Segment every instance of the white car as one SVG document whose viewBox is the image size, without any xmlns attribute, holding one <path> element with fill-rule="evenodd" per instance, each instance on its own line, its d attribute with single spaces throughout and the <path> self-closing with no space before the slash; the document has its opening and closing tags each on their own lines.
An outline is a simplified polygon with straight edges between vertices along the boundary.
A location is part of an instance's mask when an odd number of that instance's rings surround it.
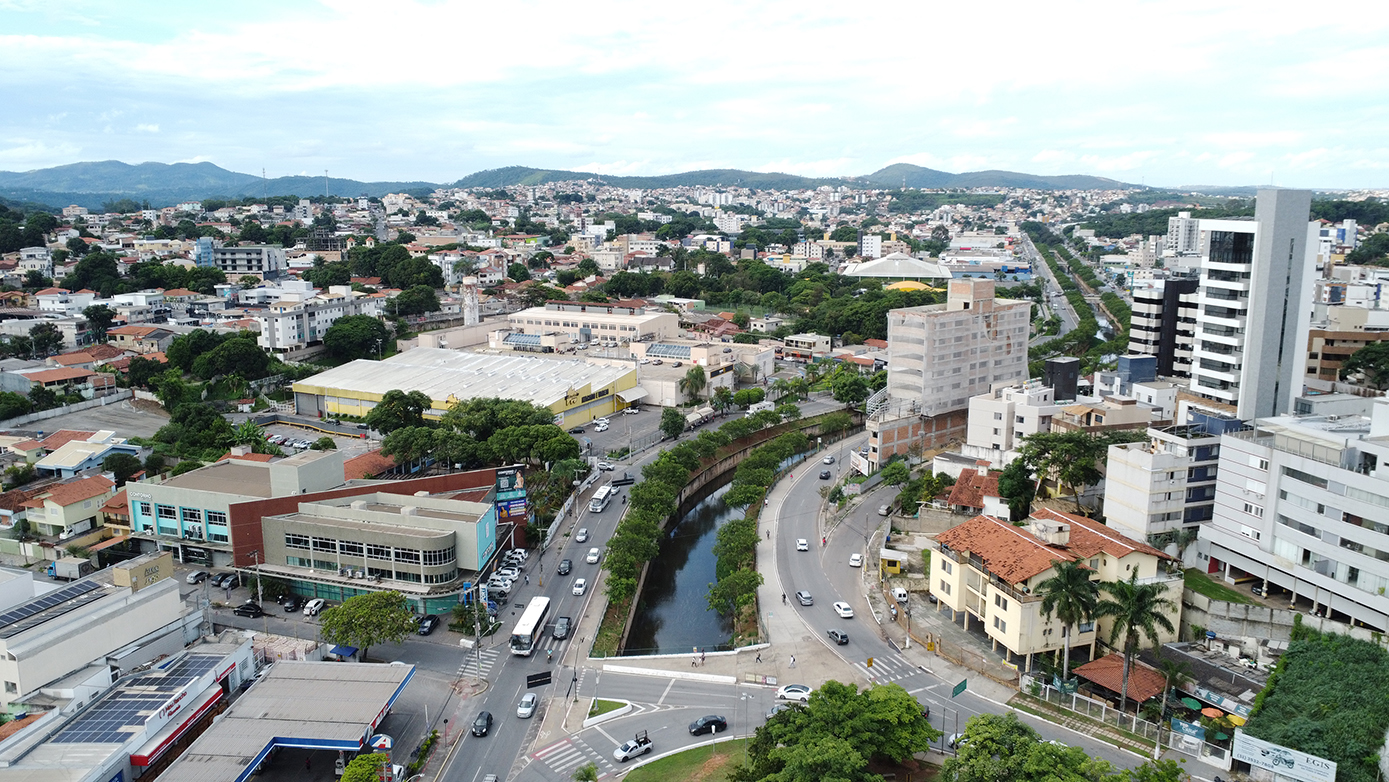
<svg viewBox="0 0 1389 782">
<path fill-rule="evenodd" d="M 517 709 L 517 717 L 523 719 L 528 719 L 534 715 L 538 701 L 536 694 L 532 693 L 527 693 L 521 699 Z"/>
<path fill-rule="evenodd" d="M 801 684 L 789 684 L 783 686 L 777 691 L 776 696 L 778 699 L 791 700 L 795 700 L 803 702 L 808 702 L 812 689 L 810 686 Z"/>
<path fill-rule="evenodd" d="M 797 540 L 796 545 L 796 551 L 808 551 L 809 549 L 808 543 L 807 539 L 802 538 Z"/>
<path fill-rule="evenodd" d="M 586 579 L 582 578 L 578 578 L 574 583 L 572 590 L 572 594 L 576 596 L 581 596 L 585 594 L 586 588 Z"/>
<path fill-rule="evenodd" d="M 606 417 L 598 417 L 600 418 L 593 419 L 593 423 L 606 426 L 610 424 L 610 420 Z"/>
<path fill-rule="evenodd" d="M 822 461 L 822 463 L 827 465 L 834 464 L 836 460 L 835 456 L 830 455 L 825 457 Z"/>
<path fill-rule="evenodd" d="M 850 567 L 862 567 L 862 555 L 858 553 L 855 553 L 850 555 L 849 562 Z"/>
<path fill-rule="evenodd" d="M 315 598 L 306 603 L 302 610 L 303 616 L 317 616 L 325 607 L 326 601 L 321 598 Z"/>
<path fill-rule="evenodd" d="M 589 536 L 587 528 L 581 528 L 576 532 L 575 541 L 578 543 L 583 543 L 587 541 Z"/>
<path fill-rule="evenodd" d="M 590 564 L 595 564 L 599 562 L 600 556 L 600 550 L 595 547 L 589 550 L 586 557 L 586 562 Z"/>
<path fill-rule="evenodd" d="M 841 601 L 833 603 L 833 608 L 839 617 L 844 618 L 852 618 L 854 614 L 852 607 L 846 602 Z"/>
<path fill-rule="evenodd" d="M 496 571 L 496 576 L 508 580 L 513 581 L 519 578 L 520 572 L 516 567 L 505 567 Z"/>
<path fill-rule="evenodd" d="M 609 425 L 605 423 L 600 423 L 595 426 L 594 429 L 595 432 L 604 432 L 609 429 Z"/>
</svg>

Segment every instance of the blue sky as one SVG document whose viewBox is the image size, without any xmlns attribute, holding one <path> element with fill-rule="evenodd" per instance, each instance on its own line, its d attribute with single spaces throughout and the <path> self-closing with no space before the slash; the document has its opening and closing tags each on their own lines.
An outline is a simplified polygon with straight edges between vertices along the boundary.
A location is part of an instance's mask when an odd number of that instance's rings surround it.
<svg viewBox="0 0 1389 782">
<path fill-rule="evenodd" d="M 363 1 L 185 3 L 0 0 L 0 71 L 6 74 L 0 118 L 0 170 L 21 171 L 87 160 L 204 161 L 251 174 L 322 174 L 368 180 L 452 181 L 474 171 L 513 164 L 634 175 L 723 167 L 824 176 L 863 174 L 899 161 L 955 172 L 996 168 L 1042 174 L 1092 174 L 1162 186 L 1201 184 L 1347 188 L 1389 188 L 1389 17 L 1380 2 L 1202 2 L 1199 9 L 1172 2 L 819 2 L 459 2 Z"/>
</svg>

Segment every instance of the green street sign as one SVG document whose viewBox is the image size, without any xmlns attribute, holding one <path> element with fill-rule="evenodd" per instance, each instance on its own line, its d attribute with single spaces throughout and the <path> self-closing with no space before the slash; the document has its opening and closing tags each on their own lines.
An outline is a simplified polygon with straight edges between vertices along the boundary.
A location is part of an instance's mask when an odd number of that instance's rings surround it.
<svg viewBox="0 0 1389 782">
<path fill-rule="evenodd" d="M 967 687 L 967 678 L 961 680 L 953 689 L 952 694 L 952 698 L 956 697 L 965 691 Z"/>
</svg>

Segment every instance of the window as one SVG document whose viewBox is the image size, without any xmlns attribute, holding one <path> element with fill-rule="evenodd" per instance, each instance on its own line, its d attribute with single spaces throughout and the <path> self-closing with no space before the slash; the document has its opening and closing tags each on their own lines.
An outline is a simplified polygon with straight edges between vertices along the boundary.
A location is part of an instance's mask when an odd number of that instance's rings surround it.
<svg viewBox="0 0 1389 782">
<path fill-rule="evenodd" d="M 18 694 L 18 687 L 17 683 L 9 681 L 5 681 L 5 692 L 8 694 Z"/>
<path fill-rule="evenodd" d="M 1009 604 L 1008 599 L 997 593 L 995 593 L 994 601 L 994 605 L 1004 611 L 1008 610 Z"/>
<path fill-rule="evenodd" d="M 331 571 L 336 572 L 339 568 L 336 562 L 314 559 L 312 562 L 312 567 L 317 570 Z"/>
<path fill-rule="evenodd" d="M 1007 631 L 1006 625 L 1006 621 L 1003 620 L 996 616 L 993 619 L 993 626 L 1001 632 L 1006 633 Z"/>
<path fill-rule="evenodd" d="M 424 551 L 422 555 L 424 565 L 442 565 L 450 563 L 454 561 L 456 556 L 454 546 L 443 550 L 431 551 Z"/>
<path fill-rule="evenodd" d="M 427 574 L 423 575 L 423 583 L 430 584 L 443 584 L 448 583 L 456 579 L 458 571 L 455 568 L 445 573 Z"/>
<path fill-rule="evenodd" d="M 1283 467 L 1283 474 L 1288 477 L 1323 489 L 1327 488 L 1327 480 L 1311 474 L 1289 467 Z"/>
<path fill-rule="evenodd" d="M 948 560 L 943 558 L 941 561 L 941 568 L 944 573 L 949 574 L 953 574 L 953 564 Z"/>
<path fill-rule="evenodd" d="M 342 555 L 349 556 L 359 557 L 363 556 L 364 550 L 363 544 L 359 542 L 343 541 L 339 541 L 339 550 Z"/>
<path fill-rule="evenodd" d="M 390 547 L 373 544 L 366 544 L 366 555 L 368 558 L 382 560 L 391 560 L 391 551 Z"/>
<path fill-rule="evenodd" d="M 993 415 L 994 420 L 1002 420 L 1003 416 L 1004 415 L 1000 412 L 994 412 Z"/>
<path fill-rule="evenodd" d="M 205 513 L 207 524 L 226 526 L 228 522 L 226 513 L 219 511 L 206 511 Z"/>
<path fill-rule="evenodd" d="M 202 522 L 202 514 L 199 509 L 191 508 L 181 508 L 182 520 L 184 524 L 195 525 L 200 525 Z"/>
<path fill-rule="evenodd" d="M 951 594 L 951 585 L 943 579 L 940 582 L 940 590 L 942 594 L 949 595 Z"/>
<path fill-rule="evenodd" d="M 395 561 L 400 562 L 419 564 L 421 558 L 419 550 L 411 549 L 395 548 Z"/>
<path fill-rule="evenodd" d="M 291 566 L 309 568 L 312 564 L 312 560 L 308 558 L 304 558 L 292 556 L 286 556 L 286 563 Z"/>
<path fill-rule="evenodd" d="M 306 550 L 310 548 L 310 541 L 309 536 L 291 533 L 285 533 L 285 544 L 287 548 L 304 549 Z"/>
<path fill-rule="evenodd" d="M 314 551 L 336 553 L 337 549 L 337 540 L 315 537 L 312 540 L 312 547 Z"/>
<path fill-rule="evenodd" d="M 215 542 L 220 542 L 224 543 L 229 542 L 229 538 L 227 534 L 213 530 L 209 530 L 208 539 Z"/>
<path fill-rule="evenodd" d="M 161 505 L 156 506 L 157 512 L 157 517 L 160 519 L 175 520 L 178 518 L 177 513 L 175 508 L 171 506 Z"/>
<path fill-rule="evenodd" d="M 382 578 L 393 579 L 394 575 L 392 570 L 372 567 L 367 567 L 367 573 L 368 577 L 378 579 Z"/>
<path fill-rule="evenodd" d="M 422 581 L 422 576 L 418 573 L 406 571 L 395 571 L 394 577 L 396 580 L 407 581 L 418 583 Z"/>
<path fill-rule="evenodd" d="M 140 515 L 146 518 L 149 518 L 153 516 L 151 503 L 147 502 L 138 502 L 137 504 Z"/>
<path fill-rule="evenodd" d="M 1264 512 L 1263 506 L 1249 503 L 1244 503 L 1244 512 L 1258 517 L 1262 517 Z"/>
</svg>

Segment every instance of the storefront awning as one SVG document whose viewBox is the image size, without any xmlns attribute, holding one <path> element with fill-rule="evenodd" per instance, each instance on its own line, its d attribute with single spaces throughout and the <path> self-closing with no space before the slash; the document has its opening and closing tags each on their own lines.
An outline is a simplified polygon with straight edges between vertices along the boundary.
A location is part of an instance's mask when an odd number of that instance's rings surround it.
<svg viewBox="0 0 1389 782">
<path fill-rule="evenodd" d="M 623 401 L 629 403 L 639 400 L 648 396 L 647 390 L 639 386 L 633 388 L 618 392 L 617 396 Z"/>
<path fill-rule="evenodd" d="M 129 757 L 133 766 L 148 767 L 157 761 L 171 745 L 179 739 L 194 723 L 211 709 L 224 695 L 221 685 L 212 685 L 178 713 L 168 725 Z"/>
</svg>

